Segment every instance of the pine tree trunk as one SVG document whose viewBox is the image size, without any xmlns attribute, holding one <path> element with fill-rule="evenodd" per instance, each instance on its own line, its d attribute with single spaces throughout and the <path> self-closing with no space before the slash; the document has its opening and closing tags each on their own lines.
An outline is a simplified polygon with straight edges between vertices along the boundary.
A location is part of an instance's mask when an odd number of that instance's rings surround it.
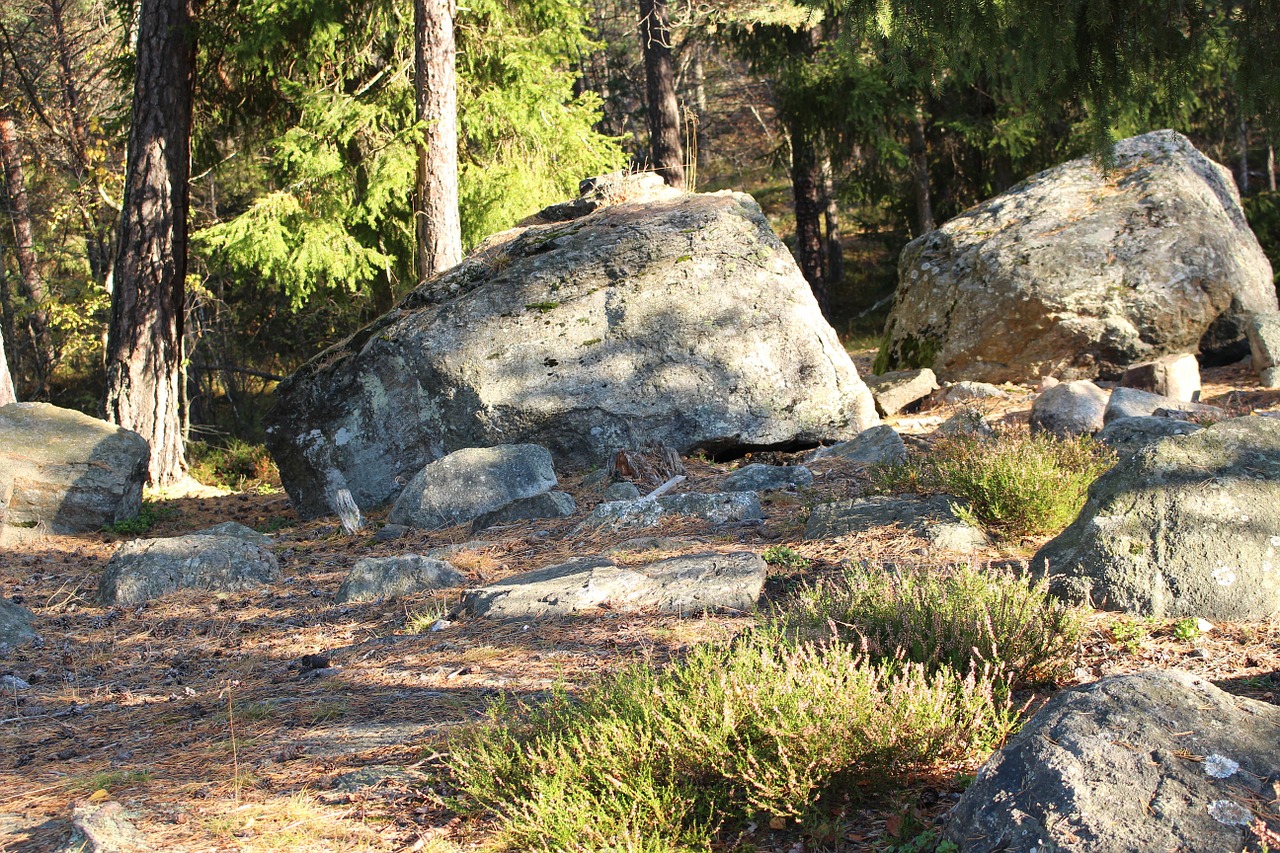
<svg viewBox="0 0 1280 853">
<path fill-rule="evenodd" d="M 4 335 L 0 333 L 0 407 L 17 401 L 16 395 L 7 360 L 4 341 Z"/>
<path fill-rule="evenodd" d="M 114 289 L 106 358 L 107 384 L 105 406 L 107 420 L 141 434 L 151 446 L 149 477 L 153 485 L 166 485 L 180 478 L 186 469 L 183 451 L 183 316 L 187 259 L 187 223 L 194 52 L 193 14 L 187 0 L 142 0 L 138 20 L 136 74 L 126 168 L 124 198 L 114 275 Z"/>
<path fill-rule="evenodd" d="M 670 41 L 668 9 L 666 0 L 640 0 L 640 35 L 645 60 L 647 115 L 650 138 L 650 151 L 652 166 L 671 187 L 681 188 L 685 187 L 684 156 L 681 142 L 679 107 L 676 95 Z"/>
<path fill-rule="evenodd" d="M 829 293 L 824 273 L 825 263 L 821 223 L 826 207 L 822 199 L 822 181 L 821 164 L 813 132 L 806 126 L 803 118 L 794 115 L 789 122 L 791 149 L 791 173 L 796 223 L 796 255 L 797 261 L 824 315 L 830 317 Z"/>
<path fill-rule="evenodd" d="M 415 0 L 415 89 L 418 120 L 425 124 L 424 136 L 418 147 L 418 165 L 415 203 L 418 279 L 424 281 L 458 264 L 462 259 L 458 190 L 456 51 L 454 32 L 454 0 Z"/>
<path fill-rule="evenodd" d="M 10 322 L 9 298 L 7 284 L 7 279 L 3 256 L 0 254 L 0 406 L 16 401 L 16 391 L 14 387 L 5 351 L 5 339 L 12 340 L 12 326 Z"/>
<path fill-rule="evenodd" d="M 912 166 L 912 181 L 916 201 L 917 223 L 917 237 L 936 228 L 932 207 L 924 109 L 922 105 L 917 104 L 908 123 L 909 153 Z"/>
<path fill-rule="evenodd" d="M 33 228 L 18 146 L 15 121 L 7 112 L 0 110 L 0 160 L 3 166 L 8 208 L 15 238 L 15 251 L 20 275 L 19 284 L 20 293 L 31 305 L 26 317 L 26 324 L 30 331 L 34 364 L 38 384 L 33 395 L 39 398 L 47 397 L 49 380 L 55 358 L 48 323 L 47 303 L 48 296 L 39 268 L 34 246 Z"/>
<path fill-rule="evenodd" d="M 844 279 L 844 261 L 839 219 L 839 210 L 836 196 L 830 155 L 824 152 L 820 164 L 820 170 L 822 181 L 822 197 L 824 205 L 824 222 L 826 230 L 826 283 L 828 290 L 833 286 L 841 284 Z"/>
<path fill-rule="evenodd" d="M 1268 187 L 1271 192 L 1276 192 L 1277 188 L 1274 145 L 1268 145 L 1267 158 L 1267 165 Z"/>
</svg>

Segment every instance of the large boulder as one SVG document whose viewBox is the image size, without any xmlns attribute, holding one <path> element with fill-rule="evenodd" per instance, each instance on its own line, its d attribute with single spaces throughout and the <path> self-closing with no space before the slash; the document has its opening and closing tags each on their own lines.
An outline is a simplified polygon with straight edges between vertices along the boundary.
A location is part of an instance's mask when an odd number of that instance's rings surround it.
<svg viewBox="0 0 1280 853">
<path fill-rule="evenodd" d="M 425 283 L 373 324 L 316 357 L 279 386 L 268 422 L 268 442 L 290 497 L 304 518 L 328 512 L 325 493 L 347 487 L 361 508 L 392 501 L 404 483 L 427 463 L 459 448 L 531 441 L 548 447 L 561 465 L 601 464 L 611 449 L 661 444 L 683 453 L 797 447 L 850 438 L 877 421 L 871 397 L 787 250 L 749 195 L 725 192 L 603 207 L 572 221 L 531 226 L 492 237 L 459 266 Z"/>
<path fill-rule="evenodd" d="M 1115 378 L 1129 365 L 1172 353 L 1200 351 L 1212 356 L 1241 358 L 1246 353 L 1241 322 L 1246 312 L 1277 310 L 1271 266 L 1246 222 L 1230 172 L 1198 152 L 1185 137 L 1172 131 L 1158 131 L 1118 142 L 1112 172 L 1104 173 L 1090 157 L 1072 161 L 1037 175 L 908 244 L 900 256 L 900 280 L 877 370 L 929 366 L 942 378 L 1003 382 L 1053 375 L 1066 379 Z"/>
<path fill-rule="evenodd" d="M 87 532 L 136 516 L 141 508 L 142 489 L 148 475 L 149 447 L 140 435 L 77 412 L 43 403 L 14 403 L 0 408 L 0 539 L 8 531 L 41 525 L 50 533 L 64 534 Z"/>
<path fill-rule="evenodd" d="M 277 558 L 271 551 L 237 536 L 195 533 L 175 537 L 135 540 L 122 544 L 108 561 L 99 583 L 98 600 L 105 605 L 133 606 L 180 589 L 190 589 L 219 592 L 242 591 L 281 579 Z"/>
<path fill-rule="evenodd" d="M 1201 617 L 1211 620 L 1269 619 L 1280 613 L 1280 420 L 1253 416 L 1228 420 L 1191 434 L 1164 438 L 1127 457 L 1096 481 L 1079 516 L 1064 532 L 1041 548 L 1032 562 L 1035 570 L 1049 573 L 1051 592 L 1070 600 L 1091 603 L 1093 607 L 1158 617 Z"/>
<path fill-rule="evenodd" d="M 1057 695 L 987 762 L 951 813 L 944 835 L 964 853 L 1071 850 L 1077 853 L 1139 853 L 1178 850 L 1224 853 L 1259 849 L 1252 826 L 1280 830 L 1280 816 L 1268 804 L 1276 796 L 1270 785 L 1280 772 L 1280 708 L 1259 701 L 1232 696 L 1201 679 L 1184 673 L 1153 671 L 1107 678 Z"/>
</svg>

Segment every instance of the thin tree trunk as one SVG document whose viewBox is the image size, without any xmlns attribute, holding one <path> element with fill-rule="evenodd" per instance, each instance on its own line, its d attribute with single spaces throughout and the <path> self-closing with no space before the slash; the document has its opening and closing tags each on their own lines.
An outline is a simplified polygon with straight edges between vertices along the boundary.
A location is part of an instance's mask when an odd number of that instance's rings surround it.
<svg viewBox="0 0 1280 853">
<path fill-rule="evenodd" d="M 839 214 L 830 155 L 824 152 L 821 158 L 820 167 L 822 195 L 824 206 L 824 222 L 826 230 L 826 283 L 828 288 L 841 284 L 844 279 L 844 262 L 839 219 Z"/>
<path fill-rule="evenodd" d="M 821 191 L 822 185 L 821 166 L 813 133 L 800 116 L 794 116 L 788 121 L 791 147 L 791 173 L 796 223 L 796 251 L 797 261 L 824 315 L 830 316 L 829 293 L 824 273 L 825 263 L 821 222 L 825 209 Z"/>
<path fill-rule="evenodd" d="M 7 201 L 15 239 L 15 253 L 20 273 L 19 286 L 21 295 L 32 304 L 26 316 L 26 324 L 30 331 L 38 385 L 35 391 L 35 397 L 46 397 L 54 360 L 54 351 L 49 331 L 47 310 L 48 296 L 39 268 L 34 246 L 33 228 L 18 146 L 15 122 L 7 112 L 0 111 L 0 160 L 3 164 Z"/>
<path fill-rule="evenodd" d="M 11 338 L 11 327 L 8 321 L 8 297 L 5 271 L 2 256 L 0 256 L 0 406 L 17 401 L 16 393 L 5 351 L 5 337 Z"/>
<path fill-rule="evenodd" d="M 1239 122 L 1239 191 L 1242 196 L 1249 194 L 1249 170 L 1248 147 L 1248 130 L 1246 121 L 1242 115 Z"/>
<path fill-rule="evenodd" d="M 1268 147 L 1267 166 L 1268 186 L 1271 192 L 1276 192 L 1277 188 L 1274 146 L 1269 144 Z"/>
<path fill-rule="evenodd" d="M 193 14 L 187 0 L 142 0 L 138 18 L 136 72 L 131 123 L 106 360 L 107 383 L 105 409 L 108 420 L 142 435 L 151 446 L 149 477 L 153 485 L 167 485 L 184 475 L 183 345 L 191 118 L 194 71 Z"/>
<path fill-rule="evenodd" d="M 645 60 L 647 111 L 652 166 L 670 186 L 681 188 L 685 187 L 684 156 L 680 135 L 679 107 L 676 95 L 670 41 L 668 9 L 666 0 L 640 0 L 640 35 Z"/>
<path fill-rule="evenodd" d="M 916 205 L 918 237 L 936 228 L 932 206 L 930 186 L 925 117 L 923 106 L 917 103 L 908 124 L 909 151 L 912 168 L 912 179 Z"/>
<path fill-rule="evenodd" d="M 453 0 L 415 0 L 415 84 L 417 119 L 425 125 L 423 138 L 418 146 L 418 165 L 415 201 L 418 277 L 421 282 L 457 265 L 462 259 L 458 184 L 456 54 Z"/>
</svg>

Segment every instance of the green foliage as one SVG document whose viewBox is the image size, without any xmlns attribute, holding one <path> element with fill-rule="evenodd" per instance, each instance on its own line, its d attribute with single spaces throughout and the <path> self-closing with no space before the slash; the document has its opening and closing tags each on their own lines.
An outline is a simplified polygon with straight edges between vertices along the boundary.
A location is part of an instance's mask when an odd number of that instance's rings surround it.
<svg viewBox="0 0 1280 853">
<path fill-rule="evenodd" d="M 460 786 L 474 801 L 498 814 L 508 849 L 544 851 L 710 850 L 713 832 L 722 822 L 763 815 L 801 818 L 811 813 L 819 799 L 848 793 L 857 780 L 892 778 L 918 767 L 988 749 L 1010 731 L 1013 716 L 990 680 L 901 661 L 871 664 L 848 644 L 796 642 L 772 630 L 757 630 L 726 644 L 704 645 L 667 670 L 640 663 L 608 677 L 576 701 L 560 693 L 541 706 L 496 704 L 487 724 L 459 735 L 451 745 L 452 766 Z"/>
<path fill-rule="evenodd" d="M 811 561 L 795 551 L 791 547 L 784 545 L 772 545 L 765 549 L 761 557 L 768 564 L 788 569 L 801 570 L 808 568 Z"/>
<path fill-rule="evenodd" d="M 173 508 L 165 507 L 150 501 L 143 501 L 138 514 L 132 518 L 115 522 L 102 528 L 106 531 L 120 535 L 140 535 L 146 533 L 159 522 L 173 516 L 177 512 Z"/>
<path fill-rule="evenodd" d="M 271 488 L 269 483 L 278 479 L 278 473 L 274 462 L 264 445 L 251 443 L 232 437 L 223 444 L 213 444 L 201 441 L 191 441 L 186 448 L 190 476 L 203 484 L 238 491 L 252 489 L 261 491 L 264 486 Z"/>
<path fill-rule="evenodd" d="M 1056 678 L 1069 668 L 1071 655 L 1083 627 L 1082 612 L 1048 596 L 1046 581 L 1035 583 L 1009 570 L 968 566 L 941 568 L 922 565 L 901 568 L 897 573 L 864 566 L 848 566 L 840 576 L 804 587 L 780 616 L 787 626 L 810 635 L 834 630 L 843 641 L 860 644 L 874 660 L 909 660 L 934 669 L 945 667 L 962 673 L 977 667 L 989 666 L 992 676 L 1012 684 Z"/>
<path fill-rule="evenodd" d="M 1197 619 L 1193 618 L 1186 618 L 1176 621 L 1172 627 L 1172 635 L 1180 641 L 1190 643 L 1195 641 L 1200 636 L 1201 632 Z"/>
<path fill-rule="evenodd" d="M 1111 624 L 1110 630 L 1113 640 L 1125 648 L 1131 654 L 1136 653 L 1145 639 L 1150 636 L 1153 625 L 1152 620 L 1141 618 L 1121 618 Z"/>
<path fill-rule="evenodd" d="M 1280 289 L 1280 192 L 1262 192 L 1242 198 L 1243 207 L 1249 224 L 1272 265 L 1277 288 Z"/>
<path fill-rule="evenodd" d="M 905 464 L 881 466 L 873 470 L 873 480 L 881 490 L 939 492 L 964 500 L 973 519 L 1002 537 L 1010 538 L 1057 533 L 1073 520 L 1085 503 L 1089 485 L 1116 462 L 1113 452 L 1088 437 L 1060 439 L 1046 433 L 1025 436 L 1007 433 L 991 438 L 964 435 L 939 438 L 927 454 Z"/>
</svg>

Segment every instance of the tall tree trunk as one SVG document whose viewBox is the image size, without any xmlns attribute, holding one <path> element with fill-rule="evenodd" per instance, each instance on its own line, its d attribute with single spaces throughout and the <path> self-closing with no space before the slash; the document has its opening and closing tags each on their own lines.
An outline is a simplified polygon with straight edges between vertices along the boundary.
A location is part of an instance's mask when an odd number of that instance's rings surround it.
<svg viewBox="0 0 1280 853">
<path fill-rule="evenodd" d="M 458 190 L 456 51 L 454 31 L 454 0 L 415 0 L 415 86 L 417 117 L 425 126 L 423 138 L 418 146 L 418 164 L 415 202 L 418 278 L 423 281 L 458 264 L 462 259 Z"/>
<path fill-rule="evenodd" d="M 801 116 L 792 116 L 788 122 L 791 146 L 791 173 L 796 223 L 796 251 L 797 261 L 824 315 L 830 317 L 829 293 L 825 273 L 824 243 L 822 235 L 821 222 L 826 207 L 822 199 L 822 180 L 821 165 L 814 133 Z"/>
<path fill-rule="evenodd" d="M 931 199 L 924 105 L 917 103 L 908 122 L 909 150 L 911 165 L 913 188 L 915 194 L 918 232 L 915 237 L 936 229 Z"/>
<path fill-rule="evenodd" d="M 48 294 L 41 276 L 34 247 L 33 228 L 17 141 L 16 127 L 12 115 L 0 107 L 0 159 L 3 163 L 7 202 L 15 239 L 15 253 L 20 273 L 19 286 L 21 295 L 30 302 L 30 309 L 26 316 L 26 324 L 30 332 L 38 384 L 34 396 L 42 398 L 47 397 L 49 380 L 55 357 L 48 325 Z"/>
<path fill-rule="evenodd" d="M 844 279 L 844 262 L 839 219 L 839 211 L 834 184 L 833 172 L 829 153 L 824 152 L 821 158 L 820 171 L 822 182 L 822 196 L 824 207 L 824 222 L 826 230 L 826 283 L 828 288 L 841 284 Z"/>
<path fill-rule="evenodd" d="M 115 266 L 111 317 L 106 356 L 106 414 L 108 420 L 140 434 L 150 443 L 150 481 L 155 485 L 170 484 L 184 475 L 183 345 L 191 120 L 194 62 L 193 11 L 187 0 L 141 0 L 138 21 L 135 88 L 126 167 L 124 200 Z"/>
<path fill-rule="evenodd" d="M 0 316 L 0 340 L 0 406 L 17 401 L 16 392 L 14 387 L 5 349 L 5 338 L 11 336 L 8 321 L 8 298 L 6 282 L 6 276 L 2 257 L 0 257 Z"/>
<path fill-rule="evenodd" d="M 668 9 L 666 0 L 640 0 L 640 35 L 645 60 L 647 115 L 650 138 L 650 153 L 652 166 L 670 186 L 681 188 L 685 187 L 684 157 L 680 134 L 680 119 L 671 53 Z"/>
</svg>

